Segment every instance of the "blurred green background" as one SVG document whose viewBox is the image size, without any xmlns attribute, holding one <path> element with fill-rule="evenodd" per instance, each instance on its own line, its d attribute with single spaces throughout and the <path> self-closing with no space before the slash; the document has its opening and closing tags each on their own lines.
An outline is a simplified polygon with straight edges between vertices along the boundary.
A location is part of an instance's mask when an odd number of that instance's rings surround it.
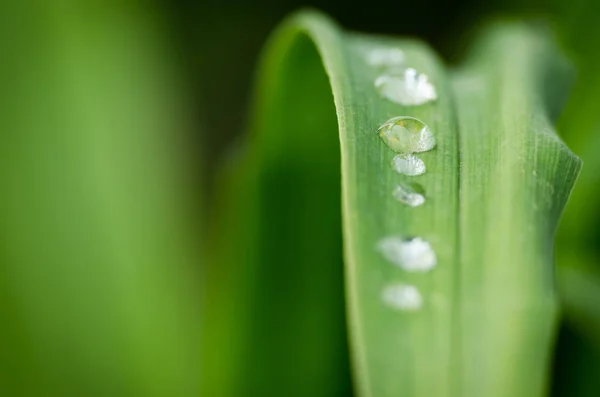
<svg viewBox="0 0 600 397">
<path fill-rule="evenodd" d="M 599 3 L 593 0 L 511 1 L 442 0 L 349 2 L 340 0 L 170 1 L 100 0 L 0 2 L 0 40 L 3 57 L 0 72 L 0 396 L 191 396 L 200 394 L 203 378 L 203 334 L 221 333 L 208 322 L 206 312 L 219 305 L 211 293 L 222 280 L 211 267 L 210 252 L 215 243 L 211 230 L 220 220 L 214 218 L 219 202 L 213 199 L 222 164 L 241 151 L 254 72 L 260 50 L 271 31 L 289 12 L 308 6 L 321 9 L 349 29 L 373 33 L 416 36 L 430 42 L 451 65 L 458 62 L 473 33 L 487 19 L 499 16 L 526 18 L 549 26 L 578 69 L 572 95 L 557 125 L 567 144 L 584 160 L 584 168 L 558 235 L 559 286 L 567 302 L 555 360 L 551 392 L 557 396 L 600 396 L 600 179 L 600 49 Z M 211 346 L 226 355 L 228 346 Z"/>
</svg>

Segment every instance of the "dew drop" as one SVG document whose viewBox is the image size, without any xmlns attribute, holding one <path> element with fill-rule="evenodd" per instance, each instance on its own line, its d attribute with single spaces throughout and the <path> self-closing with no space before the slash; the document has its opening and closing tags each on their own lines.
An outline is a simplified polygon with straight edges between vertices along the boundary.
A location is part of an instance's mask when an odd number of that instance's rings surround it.
<svg viewBox="0 0 600 397">
<path fill-rule="evenodd" d="M 386 259 L 395 265 L 407 271 L 423 272 L 431 270 L 437 263 L 437 259 L 434 251 L 429 243 L 423 239 L 419 237 L 408 239 L 404 239 L 397 237 L 386 237 L 379 241 L 377 248 Z"/>
<path fill-rule="evenodd" d="M 394 198 L 400 202 L 407 205 L 411 207 L 416 207 L 425 203 L 425 199 L 424 195 L 416 191 L 411 187 L 407 185 L 398 185 L 395 189 L 393 193 Z"/>
<path fill-rule="evenodd" d="M 434 148 L 436 143 L 434 135 L 427 125 L 420 120 L 412 117 L 403 116 L 399 116 L 386 121 L 378 130 L 379 135 L 389 148 L 399 153 L 410 153 L 430 151 Z"/>
<path fill-rule="evenodd" d="M 395 72 L 389 72 L 378 77 L 375 81 L 375 86 L 380 95 L 396 103 L 406 106 L 420 105 L 437 99 L 437 94 L 435 88 L 428 79 L 426 75 L 418 72 L 412 68 L 408 68 L 399 73 Z"/>
<path fill-rule="evenodd" d="M 366 59 L 368 64 L 372 66 L 381 67 L 394 67 L 403 66 L 405 57 L 402 50 L 395 48 L 376 48 L 368 52 Z"/>
<path fill-rule="evenodd" d="M 418 157 L 412 154 L 399 154 L 393 158 L 391 163 L 394 170 L 399 173 L 410 176 L 415 176 L 424 174 L 426 171 L 426 167 L 424 162 Z"/>
<path fill-rule="evenodd" d="M 421 294 L 415 286 L 402 284 L 393 284 L 385 287 L 381 293 L 381 297 L 384 303 L 393 308 L 405 311 L 414 311 L 418 310 L 422 307 L 423 301 Z"/>
</svg>

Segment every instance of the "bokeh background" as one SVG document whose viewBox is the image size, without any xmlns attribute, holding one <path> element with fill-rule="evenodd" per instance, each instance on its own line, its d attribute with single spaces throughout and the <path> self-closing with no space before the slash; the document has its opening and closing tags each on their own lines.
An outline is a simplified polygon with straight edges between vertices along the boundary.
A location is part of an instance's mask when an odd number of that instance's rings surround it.
<svg viewBox="0 0 600 397">
<path fill-rule="evenodd" d="M 550 27 L 578 70 L 572 95 L 558 123 L 559 131 L 574 152 L 584 159 L 584 170 L 559 231 L 557 258 L 565 280 L 564 293 L 580 304 L 567 309 L 554 363 L 552 393 L 557 396 L 600 396 L 600 229 L 600 119 L 600 23 L 600 3 L 594 0 L 456 0 L 384 1 L 352 2 L 339 0 L 167 1 L 107 0 L 16 1 L 0 0 L 0 93 L 0 396 L 198 396 L 202 381 L 201 358 L 204 312 L 211 303 L 204 291 L 210 269 L 211 228 L 217 204 L 213 198 L 221 164 L 239 149 L 243 139 L 255 68 L 262 47 L 272 29 L 289 13 L 305 6 L 323 10 L 347 29 L 373 33 L 416 36 L 430 43 L 450 65 L 458 63 L 471 37 L 487 19 L 498 17 L 525 18 Z"/>
</svg>

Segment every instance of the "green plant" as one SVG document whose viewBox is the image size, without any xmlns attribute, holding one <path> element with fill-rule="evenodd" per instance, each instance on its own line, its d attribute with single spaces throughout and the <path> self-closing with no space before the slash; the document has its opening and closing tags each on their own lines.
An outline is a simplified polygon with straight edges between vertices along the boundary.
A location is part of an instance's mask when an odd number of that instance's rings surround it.
<svg viewBox="0 0 600 397">
<path fill-rule="evenodd" d="M 245 156 L 226 169 L 218 198 L 222 216 L 217 224 L 214 272 L 210 276 L 208 315 L 215 334 L 205 353 L 206 395 L 280 394 L 291 395 L 347 395 L 351 389 L 346 354 L 346 324 L 347 320 L 355 390 L 359 396 L 539 396 L 548 391 L 548 374 L 557 325 L 558 306 L 553 283 L 553 234 L 582 164 L 553 132 L 552 124 L 564 100 L 570 79 L 569 66 L 544 32 L 521 23 L 499 22 L 487 29 L 461 68 L 446 69 L 428 47 L 418 41 L 347 33 L 321 14 L 304 11 L 288 20 L 276 31 L 262 59 L 251 127 L 251 144 Z M 364 60 L 371 49 L 391 47 L 402 49 L 410 66 L 427 74 L 439 93 L 437 102 L 407 108 L 382 98 L 372 84 L 380 73 Z M 375 133 L 381 124 L 394 116 L 412 116 L 424 121 L 436 135 L 437 148 L 421 155 L 428 172 L 414 180 L 397 174 L 389 166 L 394 154 Z M 386 262 L 376 247 L 378 240 L 389 235 L 420 236 L 431 242 L 437 256 L 438 266 L 424 274 L 405 273 Z M 380 291 L 392 280 L 417 286 L 425 304 L 417 312 L 400 312 L 384 306 Z M 415 180 L 425 189 L 426 204 L 413 209 L 394 200 L 391 192 L 397 183 Z"/>
<path fill-rule="evenodd" d="M 448 66 L 422 41 L 349 32 L 318 12 L 305 11 L 288 18 L 273 34 L 261 59 L 250 117 L 249 140 L 237 145 L 218 176 L 216 194 L 207 202 L 200 168 L 212 172 L 211 157 L 236 127 L 245 62 L 253 57 L 250 43 L 287 7 L 235 6 L 190 2 L 68 1 L 51 2 L 3 2 L 0 15 L 2 105 L 0 116 L 0 396 L 328 396 L 552 396 L 584 397 L 600 395 L 600 211 L 599 100 L 598 3 L 590 0 L 551 0 L 530 23 L 522 20 L 538 1 L 487 2 L 473 11 L 470 2 L 372 3 L 355 11 L 344 2 L 324 2 L 337 19 L 371 30 L 414 32 L 429 39 L 447 56 L 460 50 L 459 36 L 486 14 L 512 10 L 519 20 L 483 21 L 462 64 Z M 422 85 L 404 107 L 399 77 Z M 194 128 L 193 109 L 204 106 L 206 128 Z M 198 233 L 204 204 L 211 217 L 210 233 Z M 581 161 L 556 137 L 553 124 L 586 165 L 580 178 Z M 557 237 L 557 268 L 554 272 L 554 230 L 563 217 Z M 207 153 L 194 145 L 206 132 Z M 418 75 L 405 66 L 427 75 L 436 92 Z"/>
</svg>

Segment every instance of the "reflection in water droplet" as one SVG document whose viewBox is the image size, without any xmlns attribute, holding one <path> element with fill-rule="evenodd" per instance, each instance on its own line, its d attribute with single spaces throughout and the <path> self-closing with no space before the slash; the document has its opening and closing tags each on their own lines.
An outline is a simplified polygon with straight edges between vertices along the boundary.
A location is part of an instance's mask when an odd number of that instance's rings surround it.
<svg viewBox="0 0 600 397">
<path fill-rule="evenodd" d="M 418 157 L 412 154 L 400 154 L 395 156 L 392 160 L 392 166 L 395 171 L 401 174 L 411 176 L 415 176 L 423 174 L 426 172 L 426 167 L 424 162 Z"/>
<path fill-rule="evenodd" d="M 393 284 L 385 287 L 382 292 L 381 297 L 384 303 L 393 308 L 408 311 L 414 311 L 418 310 L 422 307 L 423 301 L 421 295 L 416 287 L 411 285 L 397 284 Z"/>
<path fill-rule="evenodd" d="M 433 149 L 436 143 L 435 138 L 432 132 L 426 124 L 416 118 L 404 116 L 399 116 L 386 121 L 378 130 L 379 135 L 386 144 L 393 150 L 399 153 L 411 153 L 428 151 Z"/>
<path fill-rule="evenodd" d="M 395 189 L 393 193 L 394 198 L 400 202 L 407 205 L 411 207 L 416 207 L 422 205 L 425 201 L 425 197 L 421 194 L 416 191 L 411 187 L 407 185 L 398 185 Z"/>
<path fill-rule="evenodd" d="M 375 81 L 375 86 L 380 95 L 396 103 L 406 106 L 420 105 L 437 99 L 437 94 L 435 88 L 428 79 L 426 75 L 418 72 L 412 68 L 407 68 L 400 73 L 394 72 L 390 72 L 380 76 Z"/>
<path fill-rule="evenodd" d="M 399 49 L 395 48 L 375 48 L 368 53 L 366 58 L 368 63 L 373 66 L 380 67 L 397 67 L 403 65 L 405 57 L 403 52 Z"/>
<path fill-rule="evenodd" d="M 377 248 L 387 260 L 407 271 L 427 271 L 432 269 L 437 263 L 437 259 L 434 251 L 429 243 L 423 239 L 419 237 L 408 239 L 404 239 L 397 237 L 386 237 L 379 241 Z"/>
</svg>

